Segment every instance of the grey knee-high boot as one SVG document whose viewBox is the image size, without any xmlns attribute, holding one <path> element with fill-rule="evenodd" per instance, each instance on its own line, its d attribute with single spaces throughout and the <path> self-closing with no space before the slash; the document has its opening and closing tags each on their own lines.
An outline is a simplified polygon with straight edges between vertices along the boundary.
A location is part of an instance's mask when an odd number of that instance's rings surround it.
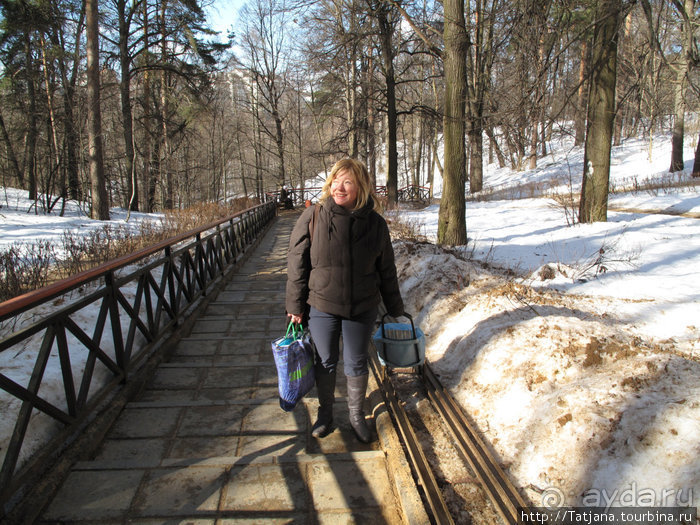
<svg viewBox="0 0 700 525">
<path fill-rule="evenodd" d="M 336 372 L 327 373 L 323 371 L 320 372 L 316 371 L 315 376 L 319 405 L 317 419 L 312 428 L 312 436 L 317 437 L 324 437 L 330 433 L 333 429 L 333 406 L 335 398 L 334 395 L 336 380 Z"/>
<path fill-rule="evenodd" d="M 366 423 L 363 407 L 369 376 L 367 374 L 359 376 L 347 376 L 347 398 L 350 422 L 357 437 L 362 443 L 369 443 L 372 437 L 371 432 Z"/>
</svg>

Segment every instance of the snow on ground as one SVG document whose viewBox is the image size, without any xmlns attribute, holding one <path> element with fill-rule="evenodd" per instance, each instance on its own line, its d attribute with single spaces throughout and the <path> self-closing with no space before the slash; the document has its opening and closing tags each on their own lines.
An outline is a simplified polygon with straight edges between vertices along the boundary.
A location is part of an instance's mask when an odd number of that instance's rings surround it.
<svg viewBox="0 0 700 525">
<path fill-rule="evenodd" d="M 397 266 L 407 307 L 426 334 L 426 357 L 441 379 L 470 414 L 531 503 L 537 506 L 560 504 L 591 506 L 623 505 L 698 506 L 700 499 L 700 360 L 700 220 L 661 213 L 608 212 L 608 223 L 569 226 L 566 209 L 552 198 L 532 198 L 512 201 L 468 202 L 466 215 L 469 244 L 461 249 L 444 249 L 428 243 L 396 242 Z M 697 188 L 611 195 L 610 207 L 671 213 L 700 212 L 700 195 Z M 633 143 L 614 155 L 628 160 L 614 164 L 611 175 L 613 182 L 637 173 L 640 180 L 667 176 Z M 560 175 L 562 185 L 554 183 L 558 169 L 552 165 L 522 175 L 530 184 L 579 191 L 579 187 L 567 188 L 569 171 L 580 172 L 571 155 Z M 438 205 L 421 211 L 400 211 L 399 217 L 434 242 L 437 230 Z M 670 157 L 667 147 L 662 160 L 665 167 Z M 519 184 L 510 171 L 512 188 Z M 690 148 L 684 158 L 693 159 Z"/>
<path fill-rule="evenodd" d="M 487 166 L 484 187 L 500 194 L 532 198 L 467 203 L 468 246 L 449 250 L 428 243 L 396 241 L 397 265 L 407 308 L 427 335 L 427 359 L 481 429 L 506 467 L 534 505 L 561 503 L 604 506 L 611 504 L 699 505 L 700 499 L 700 352 L 700 220 L 667 213 L 700 213 L 700 195 L 696 187 L 611 195 L 609 222 L 570 226 L 572 212 L 553 198 L 533 198 L 540 193 L 578 194 L 583 152 L 566 145 L 556 145 L 536 170 L 518 172 Z M 80 231 L 93 223 L 76 209 L 67 218 L 25 212 L 17 203 L 20 197 L 8 190 L 0 211 L 0 244 L 54 235 L 64 228 Z M 629 141 L 614 150 L 611 184 L 618 188 L 668 176 L 669 139 L 653 142 Z M 433 241 L 437 230 L 438 206 L 399 213 L 399 217 Z M 0 438 L 6 442 L 13 418 L 1 417 Z M 4 366 L 19 374 L 27 365 L 6 361 Z M 684 158 L 693 159 L 694 145 L 687 145 Z M 113 209 L 113 217 L 123 221 L 124 213 Z"/>
<path fill-rule="evenodd" d="M 127 226 L 135 232 L 139 231 L 140 224 L 145 221 L 159 222 L 165 217 L 161 214 L 147 214 L 135 212 L 128 213 L 123 208 L 111 208 L 110 213 L 111 221 L 96 221 L 89 218 L 87 211 L 83 209 L 74 201 L 66 201 L 66 206 L 61 217 L 61 201 L 57 203 L 51 213 L 45 213 L 41 204 L 36 204 L 27 198 L 27 191 L 11 188 L 0 188 L 0 251 L 12 245 L 19 245 L 42 240 L 49 241 L 58 247 L 65 232 L 81 233 L 109 226 Z"/>
</svg>

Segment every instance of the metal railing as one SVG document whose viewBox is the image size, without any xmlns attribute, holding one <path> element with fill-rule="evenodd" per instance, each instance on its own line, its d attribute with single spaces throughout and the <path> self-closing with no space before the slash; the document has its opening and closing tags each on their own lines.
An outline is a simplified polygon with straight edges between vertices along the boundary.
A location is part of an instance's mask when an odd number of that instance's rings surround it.
<svg viewBox="0 0 700 525">
<path fill-rule="evenodd" d="M 46 458 L 46 450 L 60 446 L 58 440 L 75 433 L 82 422 L 138 371 L 157 345 L 169 336 L 244 255 L 276 215 L 275 202 L 268 202 L 114 260 L 70 278 L 0 304 L 0 323 L 16 327 L 0 341 L 0 356 L 5 357 L 0 373 L 0 408 L 4 422 L 15 422 L 11 435 L 2 435 L 2 466 L 0 470 L 0 504 L 4 507 L 31 471 L 34 475 Z M 50 427 L 50 436 L 40 445 L 26 443 L 33 429 L 45 432 Z M 13 363 L 34 359 L 30 370 L 23 372 Z"/>
<path fill-rule="evenodd" d="M 398 190 L 398 200 L 402 202 L 418 202 L 424 204 L 430 202 L 430 188 L 416 185 L 409 185 Z"/>
</svg>

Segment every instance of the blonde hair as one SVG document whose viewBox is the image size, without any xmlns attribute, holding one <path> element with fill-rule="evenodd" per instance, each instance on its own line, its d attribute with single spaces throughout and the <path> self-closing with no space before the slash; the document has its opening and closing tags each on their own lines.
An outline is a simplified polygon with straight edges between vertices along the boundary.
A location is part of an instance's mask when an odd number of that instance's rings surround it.
<svg viewBox="0 0 700 525">
<path fill-rule="evenodd" d="M 342 172 L 346 172 L 352 176 L 358 187 L 358 194 L 354 209 L 357 210 L 363 208 L 374 194 L 374 190 L 369 173 L 366 167 L 362 162 L 349 158 L 345 158 L 336 162 L 325 182 L 322 188 L 322 193 L 320 199 L 323 204 L 330 197 L 331 187 L 334 179 Z M 379 204 L 376 198 L 372 198 L 373 206 L 376 210 Z"/>
</svg>

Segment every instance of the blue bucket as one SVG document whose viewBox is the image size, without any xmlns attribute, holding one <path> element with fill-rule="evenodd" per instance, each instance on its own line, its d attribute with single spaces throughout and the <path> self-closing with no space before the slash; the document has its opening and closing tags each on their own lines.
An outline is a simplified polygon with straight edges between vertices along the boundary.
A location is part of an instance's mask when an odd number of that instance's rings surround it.
<svg viewBox="0 0 700 525">
<path fill-rule="evenodd" d="M 382 323 L 373 336 L 373 342 L 382 365 L 393 368 L 405 368 L 419 366 L 423 364 L 425 357 L 425 336 L 420 328 L 416 328 L 410 315 L 403 314 L 410 319 L 410 323 L 384 323 L 385 315 L 382 319 Z"/>
</svg>

